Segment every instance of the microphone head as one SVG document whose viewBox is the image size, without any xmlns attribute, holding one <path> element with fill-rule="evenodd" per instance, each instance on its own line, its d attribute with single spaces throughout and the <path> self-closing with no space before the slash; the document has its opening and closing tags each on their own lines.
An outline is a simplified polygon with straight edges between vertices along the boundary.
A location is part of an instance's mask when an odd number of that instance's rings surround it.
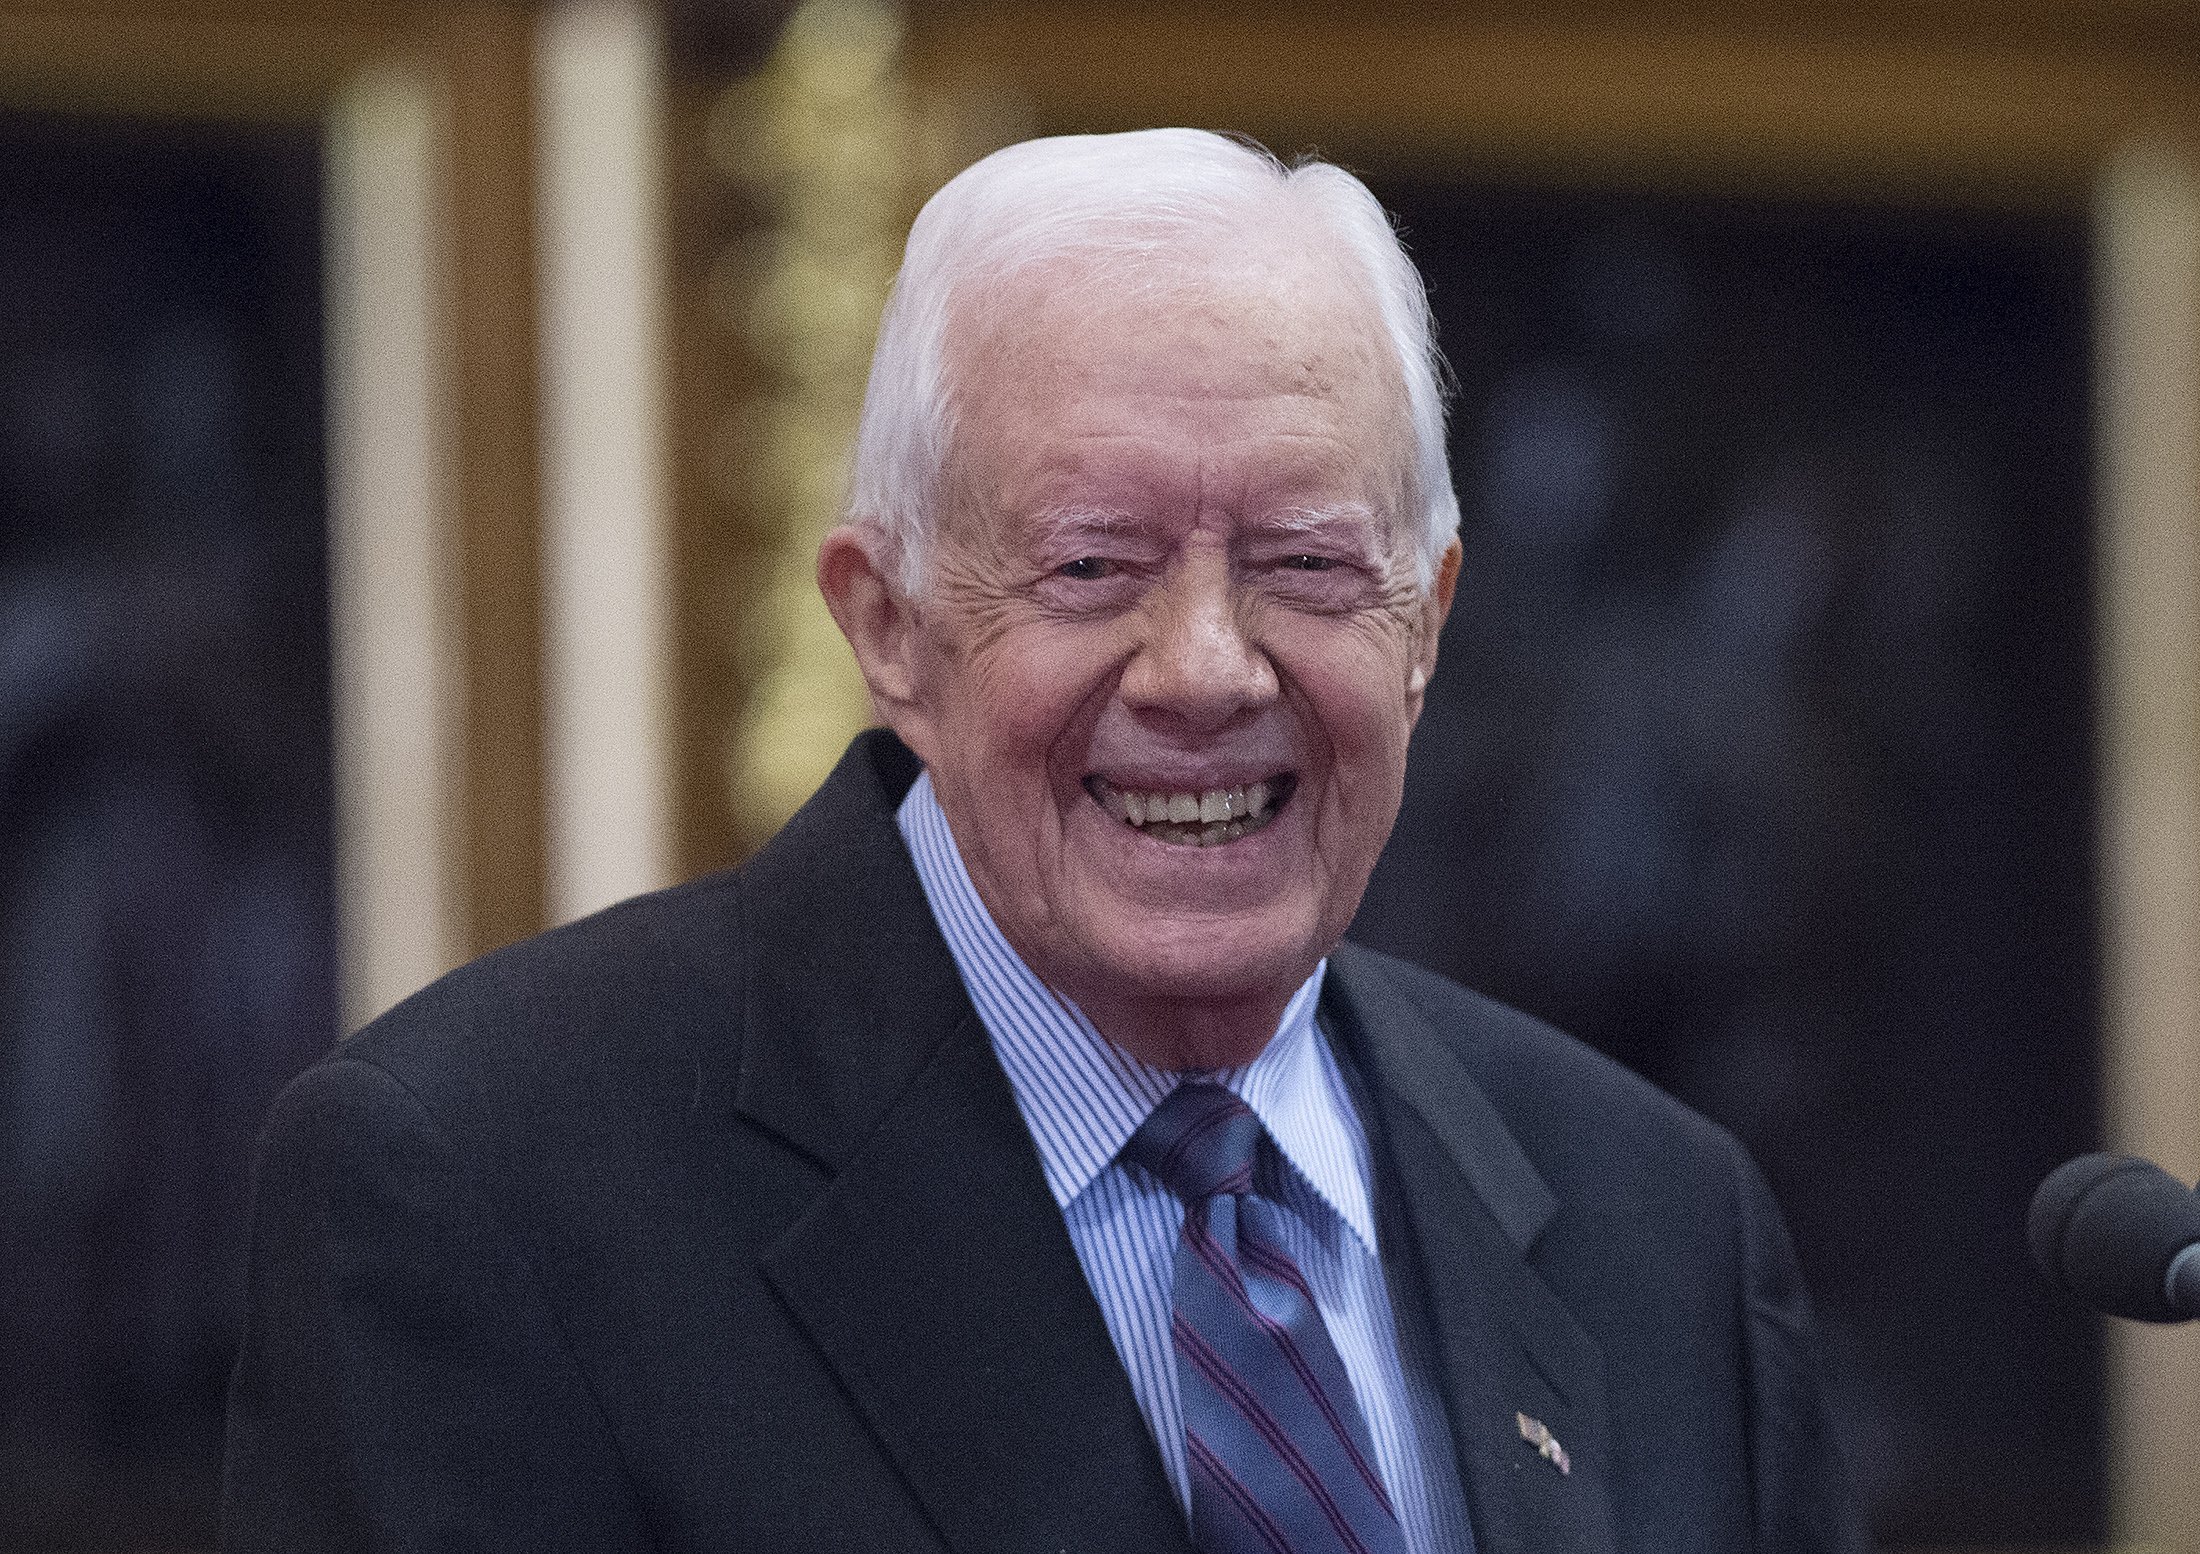
<svg viewBox="0 0 2200 1554">
<path fill-rule="evenodd" d="M 2091 1154 L 2067 1162 L 2048 1175 L 2034 1196 L 2028 1220 L 2028 1237 L 2035 1262 L 2053 1285 L 2108 1314 L 2151 1322 L 2175 1322 L 2196 1314 L 2173 1303 L 2165 1286 L 2169 1268 L 2180 1252 L 2200 1241 L 2200 1197 L 2151 1162 L 2127 1156 Z"/>
</svg>

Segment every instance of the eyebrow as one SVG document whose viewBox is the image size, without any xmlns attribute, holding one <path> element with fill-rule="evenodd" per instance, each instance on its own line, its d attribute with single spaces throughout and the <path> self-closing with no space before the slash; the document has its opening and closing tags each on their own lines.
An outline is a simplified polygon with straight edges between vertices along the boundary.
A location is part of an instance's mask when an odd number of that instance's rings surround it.
<svg viewBox="0 0 2200 1554">
<path fill-rule="evenodd" d="M 1137 519 L 1124 510 L 1082 505 L 1043 508 L 1032 516 L 1031 538 L 1039 544 L 1072 540 L 1085 535 L 1118 533 L 1137 527 Z"/>
<path fill-rule="evenodd" d="M 1342 527 L 1351 527 L 1373 532 L 1380 531 L 1384 526 L 1375 510 L 1364 504 L 1356 502 L 1317 507 L 1289 507 L 1262 514 L 1251 526 L 1257 530 L 1282 534 L 1312 533 Z"/>
<path fill-rule="evenodd" d="M 1357 560 L 1373 563 L 1385 554 L 1389 526 L 1374 508 L 1352 501 L 1331 506 L 1282 508 L 1262 515 L 1247 527 L 1250 535 L 1275 540 L 1327 538 L 1331 544 L 1344 543 L 1357 553 Z"/>
<path fill-rule="evenodd" d="M 1267 511 L 1248 523 L 1247 530 L 1251 535 L 1270 537 L 1314 536 L 1342 531 L 1378 546 L 1387 525 L 1380 514 L 1365 503 L 1348 502 L 1331 505 L 1286 507 Z M 1029 537 L 1038 547 L 1073 545 L 1085 537 L 1134 533 L 1146 527 L 1143 521 L 1127 510 L 1093 505 L 1073 504 L 1043 508 L 1032 515 Z"/>
</svg>

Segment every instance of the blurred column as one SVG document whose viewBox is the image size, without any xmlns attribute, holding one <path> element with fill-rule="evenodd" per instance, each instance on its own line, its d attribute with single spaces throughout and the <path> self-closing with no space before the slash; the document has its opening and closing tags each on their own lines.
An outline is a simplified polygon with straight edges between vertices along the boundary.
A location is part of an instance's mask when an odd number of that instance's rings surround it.
<svg viewBox="0 0 2200 1554">
<path fill-rule="evenodd" d="M 670 678 L 662 306 L 665 231 L 662 146 L 663 44 L 657 8 L 634 0 L 556 0 L 541 12 L 537 44 L 538 199 L 544 447 L 543 527 L 547 746 L 545 754 L 549 917 L 559 922 L 668 882 L 672 876 Z"/>
<path fill-rule="evenodd" d="M 793 10 L 762 67 L 725 87 L 709 111 L 709 150 L 718 173 L 743 192 L 758 221 L 717 256 L 710 281 L 718 322 L 751 367 L 750 395 L 725 411 L 719 442 L 724 483 L 778 540 L 769 555 L 756 557 L 743 622 L 750 685 L 726 754 L 725 793 L 738 826 L 750 844 L 769 836 L 812 792 L 872 713 L 867 689 L 815 583 L 819 540 L 840 519 L 873 341 L 907 228 L 928 180 L 918 164 L 922 135 L 903 61 L 904 15 L 890 0 L 806 0 Z"/>
<path fill-rule="evenodd" d="M 339 925 L 344 1018 L 352 1026 L 388 1007 L 463 958 L 461 911 L 452 864 L 459 812 L 455 750 L 459 668 L 451 600 L 442 260 L 438 245 L 438 102 L 432 75 L 388 65 L 365 71 L 332 101 L 327 122 L 327 246 L 330 550 Z"/>
<path fill-rule="evenodd" d="M 2108 1046 L 2106 1081 L 2107 1130 L 2112 1147 L 2153 1157 L 2189 1182 L 2200 1173 L 2200 183 L 2189 155 L 2162 144 L 2135 144 L 2122 150 L 2105 168 L 2096 205 L 2100 518 L 2097 580 L 2101 600 L 2102 822 Z M 2118 1541 L 2158 1550 L 2200 1549 L 2200 1329 L 2111 1324 L 2114 1508 Z"/>
<path fill-rule="evenodd" d="M 465 886 L 466 954 L 478 954 L 542 929 L 545 922 L 544 728 L 540 502 L 541 450 L 534 132 L 536 14 L 510 0 L 457 0 L 438 9 L 448 184 L 442 207 L 448 245 L 451 500 L 458 517 L 458 593 L 464 630 L 464 834 L 459 840 Z"/>
</svg>

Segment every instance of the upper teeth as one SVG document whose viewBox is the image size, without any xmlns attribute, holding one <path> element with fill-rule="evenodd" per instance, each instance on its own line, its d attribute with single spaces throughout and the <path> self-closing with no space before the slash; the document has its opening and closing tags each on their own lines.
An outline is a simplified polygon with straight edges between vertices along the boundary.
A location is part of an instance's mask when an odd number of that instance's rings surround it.
<svg viewBox="0 0 2200 1554">
<path fill-rule="evenodd" d="M 1135 825 L 1160 822 L 1179 824 L 1214 823 L 1264 815 L 1271 797 L 1269 783 L 1258 781 L 1245 785 L 1194 792 L 1161 793 L 1116 789 L 1114 797 L 1126 820 Z"/>
</svg>

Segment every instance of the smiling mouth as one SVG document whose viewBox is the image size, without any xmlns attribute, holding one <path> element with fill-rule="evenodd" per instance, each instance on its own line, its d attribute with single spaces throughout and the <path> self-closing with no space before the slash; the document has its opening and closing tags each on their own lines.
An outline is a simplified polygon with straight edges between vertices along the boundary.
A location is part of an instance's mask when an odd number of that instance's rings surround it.
<svg viewBox="0 0 2200 1554">
<path fill-rule="evenodd" d="M 1085 779 L 1086 790 L 1102 809 L 1143 834 L 1174 845 L 1208 847 L 1224 845 L 1264 828 L 1275 818 L 1296 790 L 1296 775 L 1286 772 L 1250 784 L 1192 792 L 1154 792 L 1120 788 L 1095 775 Z"/>
</svg>

